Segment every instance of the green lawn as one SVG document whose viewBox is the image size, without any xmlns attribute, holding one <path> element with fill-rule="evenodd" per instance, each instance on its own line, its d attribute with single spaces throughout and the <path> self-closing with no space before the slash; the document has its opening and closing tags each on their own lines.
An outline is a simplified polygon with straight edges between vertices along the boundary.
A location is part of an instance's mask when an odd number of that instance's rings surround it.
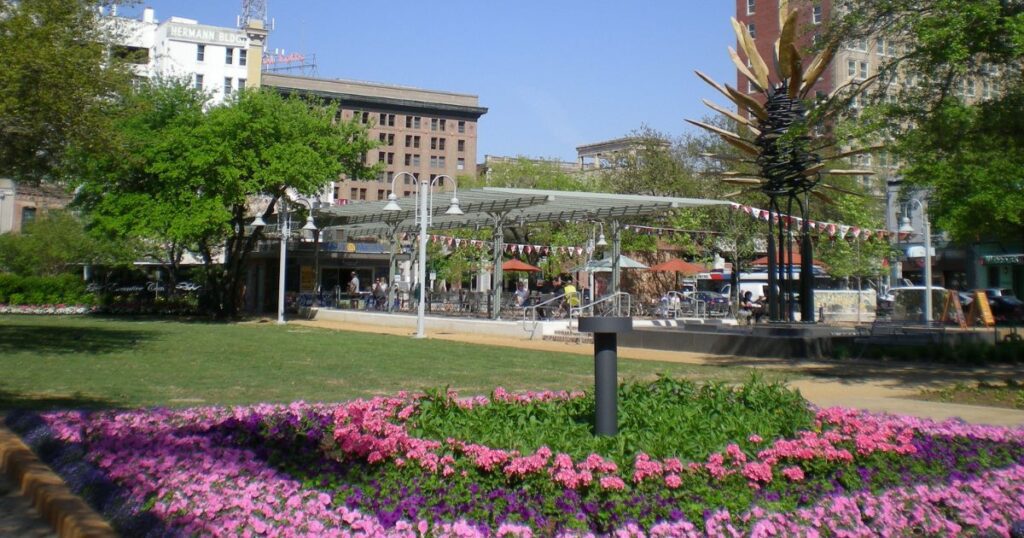
<svg viewBox="0 0 1024 538">
<path fill-rule="evenodd" d="M 416 340 L 406 337 L 335 331 L 269 323 L 225 324 L 124 318 L 0 316 L 0 409 L 135 406 L 180 406 L 296 401 L 336 401 L 447 385 L 464 394 L 486 393 L 498 385 L 510 390 L 547 389 L 592 389 L 592 357 L 476 345 L 437 340 Z M 746 380 L 752 369 L 620 360 L 619 372 L 622 379 L 647 379 L 659 373 L 696 379 Z M 770 378 L 782 375 L 761 371 Z"/>
</svg>

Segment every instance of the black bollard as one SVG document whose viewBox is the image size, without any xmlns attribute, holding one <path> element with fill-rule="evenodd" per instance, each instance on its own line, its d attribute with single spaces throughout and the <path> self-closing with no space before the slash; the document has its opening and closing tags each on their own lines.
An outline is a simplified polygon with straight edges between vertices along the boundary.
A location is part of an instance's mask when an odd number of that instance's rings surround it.
<svg viewBox="0 0 1024 538">
<path fill-rule="evenodd" d="M 613 436 L 617 434 L 617 333 L 632 331 L 632 319 L 628 317 L 580 317 L 579 322 L 579 332 L 590 332 L 594 334 L 595 401 L 596 405 L 594 434 L 598 435 Z"/>
</svg>

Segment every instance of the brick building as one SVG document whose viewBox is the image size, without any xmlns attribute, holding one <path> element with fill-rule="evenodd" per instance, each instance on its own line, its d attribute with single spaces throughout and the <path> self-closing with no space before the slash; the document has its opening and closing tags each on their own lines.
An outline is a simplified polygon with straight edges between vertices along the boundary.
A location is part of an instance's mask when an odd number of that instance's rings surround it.
<svg viewBox="0 0 1024 538">
<path fill-rule="evenodd" d="M 433 179 L 441 175 L 457 178 L 461 176 L 476 177 L 477 121 L 488 109 L 479 106 L 479 99 L 475 95 L 346 80 L 323 79 L 264 73 L 261 84 L 283 92 L 315 96 L 339 103 L 341 120 L 357 120 L 368 127 L 370 138 L 378 141 L 380 145 L 365 156 L 366 164 L 380 163 L 384 169 L 375 178 L 358 178 L 342 177 L 331 186 L 328 198 L 334 203 L 346 203 L 350 201 L 369 201 L 386 199 L 391 190 L 392 179 L 406 171 L 417 179 Z M 414 177 L 401 175 L 395 185 L 398 196 L 411 196 L 416 190 Z M 439 178 L 438 184 L 444 187 L 445 178 Z"/>
</svg>

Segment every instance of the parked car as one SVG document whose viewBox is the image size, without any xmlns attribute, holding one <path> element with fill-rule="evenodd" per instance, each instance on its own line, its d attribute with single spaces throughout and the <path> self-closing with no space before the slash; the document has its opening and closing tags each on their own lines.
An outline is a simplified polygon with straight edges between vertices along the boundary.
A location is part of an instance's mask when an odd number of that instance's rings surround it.
<svg viewBox="0 0 1024 538">
<path fill-rule="evenodd" d="M 890 305 L 891 317 L 892 321 L 924 321 L 924 315 L 925 293 L 927 289 L 924 285 L 891 288 L 886 296 L 886 300 Z M 941 316 L 947 289 L 932 285 L 932 320 L 938 320 Z"/>
<path fill-rule="evenodd" d="M 684 309 L 695 309 L 698 301 L 703 303 L 702 309 L 706 309 L 706 313 L 711 316 L 724 316 L 728 314 L 730 307 L 730 302 L 727 296 L 719 293 L 707 291 L 697 291 L 684 294 Z"/>
<path fill-rule="evenodd" d="M 975 292 L 980 291 L 984 292 L 988 300 L 993 315 L 997 321 L 1024 321 L 1024 302 L 1015 296 L 1012 289 L 1006 288 L 987 288 L 980 290 L 974 290 Z"/>
</svg>

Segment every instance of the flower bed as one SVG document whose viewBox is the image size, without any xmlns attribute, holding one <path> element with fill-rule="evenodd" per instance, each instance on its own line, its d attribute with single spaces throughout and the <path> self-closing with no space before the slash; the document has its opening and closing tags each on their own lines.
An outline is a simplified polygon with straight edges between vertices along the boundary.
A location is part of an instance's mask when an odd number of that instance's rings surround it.
<svg viewBox="0 0 1024 538">
<path fill-rule="evenodd" d="M 28 305 L 20 304 L 16 305 L 0 304 L 0 314 L 18 314 L 41 315 L 76 315 L 92 313 L 97 310 L 97 306 L 87 305 L 72 305 L 58 304 Z"/>
<path fill-rule="evenodd" d="M 584 420 L 592 396 L 563 393 L 508 394 L 498 390 L 488 398 L 460 399 L 449 393 L 405 395 L 332 405 L 298 403 L 286 406 L 12 414 L 8 422 L 89 501 L 109 516 L 125 535 L 288 536 L 394 535 L 506 536 L 615 534 L 625 536 L 920 535 L 1006 534 L 1024 515 L 1024 431 L 871 414 L 845 409 L 805 410 L 808 428 L 781 435 L 795 410 L 771 408 L 788 397 L 777 388 L 756 383 L 735 390 L 662 380 L 650 385 L 627 385 L 620 390 L 622 435 L 592 441 L 603 447 L 600 455 L 582 447 L 572 430 L 587 431 Z M 670 440 L 656 424 L 657 439 L 645 440 L 644 430 L 628 431 L 626 425 L 693 407 L 702 409 L 704 429 Z M 712 432 L 748 428 L 743 437 L 719 443 Z M 527 433 L 504 446 L 483 444 L 509 435 L 507 431 Z M 651 393 L 672 399 L 665 406 L 652 406 Z M 630 443 L 651 447 L 631 454 Z M 565 431 L 562 445 L 552 431 Z"/>
</svg>

